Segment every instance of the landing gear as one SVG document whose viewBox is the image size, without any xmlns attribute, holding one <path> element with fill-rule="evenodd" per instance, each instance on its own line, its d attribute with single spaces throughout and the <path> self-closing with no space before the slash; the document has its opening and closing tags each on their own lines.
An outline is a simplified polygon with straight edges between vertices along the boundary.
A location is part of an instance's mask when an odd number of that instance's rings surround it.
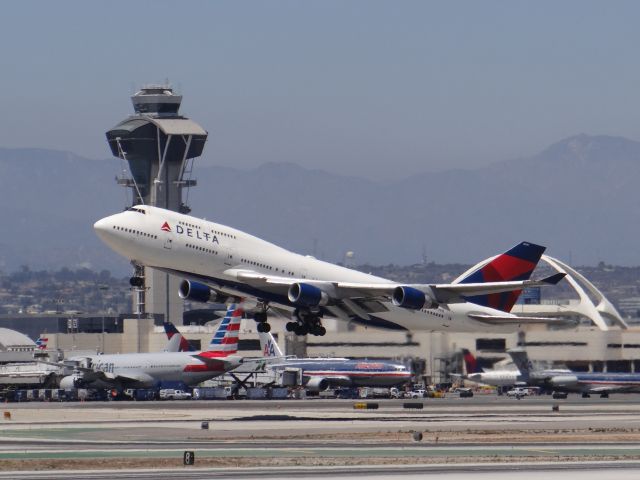
<svg viewBox="0 0 640 480">
<path fill-rule="evenodd" d="M 130 277 L 129 282 L 132 287 L 135 287 L 139 288 L 144 286 L 144 279 L 141 277 L 137 276 L 134 276 Z"/>
<path fill-rule="evenodd" d="M 296 309 L 294 312 L 293 317 L 295 321 L 288 322 L 285 329 L 289 332 L 293 332 L 297 335 L 304 335 L 311 334 L 317 336 L 323 336 L 326 334 L 326 330 L 322 325 L 321 320 L 319 315 L 307 309 Z"/>
<path fill-rule="evenodd" d="M 585 392 L 581 394 L 582 398 L 590 398 L 590 394 Z"/>
<path fill-rule="evenodd" d="M 258 332 L 262 333 L 266 333 L 270 332 L 271 328 L 270 324 L 266 322 L 261 322 L 257 324 L 257 328 Z"/>
<path fill-rule="evenodd" d="M 605 392 L 604 392 L 600 394 L 600 398 L 609 398 L 609 393 Z"/>
<path fill-rule="evenodd" d="M 271 328 L 270 324 L 268 322 L 268 317 L 267 313 L 268 303 L 266 302 L 258 302 L 258 310 L 254 314 L 254 319 L 257 324 L 257 328 L 258 332 L 262 333 L 266 333 L 270 332 Z"/>
</svg>

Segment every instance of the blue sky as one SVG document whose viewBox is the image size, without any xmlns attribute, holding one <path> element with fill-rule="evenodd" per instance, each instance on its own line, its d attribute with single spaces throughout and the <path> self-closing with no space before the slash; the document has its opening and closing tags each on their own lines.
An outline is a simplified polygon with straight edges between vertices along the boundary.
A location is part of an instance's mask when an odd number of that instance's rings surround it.
<svg viewBox="0 0 640 480">
<path fill-rule="evenodd" d="M 638 106 L 640 75 L 636 46 L 640 45 L 640 3 L 627 1 L 608 2 L 578 1 L 325 1 L 197 1 L 185 2 L 147 1 L 26 1 L 4 3 L 0 23 L 2 73 L 0 146 L 56 148 L 95 158 L 110 157 L 103 133 L 132 111 L 129 96 L 141 84 L 169 79 L 184 95 L 182 112 L 211 132 L 202 163 L 248 168 L 270 161 L 288 161 L 315 168 L 378 179 L 403 177 L 422 171 L 481 166 L 497 160 L 530 155 L 565 137 L 579 133 L 620 135 L 640 140 Z"/>
</svg>

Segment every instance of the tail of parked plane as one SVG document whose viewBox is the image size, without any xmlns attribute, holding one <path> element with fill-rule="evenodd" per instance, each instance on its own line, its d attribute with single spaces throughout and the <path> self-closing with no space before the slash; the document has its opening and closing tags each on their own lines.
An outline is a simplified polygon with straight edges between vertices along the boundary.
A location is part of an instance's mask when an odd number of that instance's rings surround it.
<svg viewBox="0 0 640 480">
<path fill-rule="evenodd" d="M 166 347 L 165 346 L 165 351 L 172 352 L 182 352 L 195 351 L 195 349 L 191 346 L 189 342 L 178 330 L 173 323 L 169 322 L 164 322 L 164 329 L 168 339 L 168 343 Z"/>
<path fill-rule="evenodd" d="M 227 312 L 212 339 L 207 350 L 209 352 L 218 352 L 227 355 L 237 354 L 239 330 L 243 314 L 243 310 L 235 304 L 231 304 L 228 308 Z"/>
<path fill-rule="evenodd" d="M 35 343 L 37 348 L 41 350 L 43 350 L 47 349 L 48 338 L 42 336 L 38 338 Z"/>
<path fill-rule="evenodd" d="M 271 333 L 260 332 L 259 335 L 260 343 L 263 354 L 263 357 L 269 358 L 276 357 L 283 357 L 283 354 L 273 336 Z"/>
<path fill-rule="evenodd" d="M 475 283 L 528 280 L 536 267 L 546 247 L 527 242 L 522 242 L 504 253 L 488 260 L 479 267 L 464 273 L 454 283 Z M 510 312 L 517 300 L 522 290 L 513 290 L 515 291 L 466 297 L 467 301 L 480 305 L 504 311 Z"/>
<path fill-rule="evenodd" d="M 477 359 L 474 356 L 468 349 L 462 349 L 463 357 L 465 364 L 466 371 L 466 375 L 474 373 L 480 372 L 481 370 L 478 365 Z"/>
<path fill-rule="evenodd" d="M 529 378 L 529 376 L 533 368 L 527 353 L 524 349 L 519 348 L 517 349 L 511 349 L 506 352 L 511 356 L 514 363 L 518 369 L 521 375 L 525 380 Z"/>
</svg>

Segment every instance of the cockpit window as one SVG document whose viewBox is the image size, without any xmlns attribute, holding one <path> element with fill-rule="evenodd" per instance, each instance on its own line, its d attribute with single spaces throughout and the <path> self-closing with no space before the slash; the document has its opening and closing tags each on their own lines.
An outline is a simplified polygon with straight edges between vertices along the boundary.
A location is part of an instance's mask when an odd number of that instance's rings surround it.
<svg viewBox="0 0 640 480">
<path fill-rule="evenodd" d="M 131 211 L 137 212 L 142 214 L 146 214 L 146 211 L 144 209 L 133 207 L 131 207 L 126 210 Z"/>
</svg>

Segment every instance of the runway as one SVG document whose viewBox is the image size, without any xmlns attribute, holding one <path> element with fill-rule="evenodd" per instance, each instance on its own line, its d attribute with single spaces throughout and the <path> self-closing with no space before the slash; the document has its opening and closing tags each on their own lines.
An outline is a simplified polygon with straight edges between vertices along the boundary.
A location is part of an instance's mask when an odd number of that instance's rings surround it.
<svg viewBox="0 0 640 480">
<path fill-rule="evenodd" d="M 402 400 L 381 400 L 375 410 L 356 410 L 352 400 L 230 401 L 111 402 L 95 403 L 41 403 L 5 404 L 3 410 L 10 413 L 10 420 L 0 420 L 0 480 L 9 471 L 17 478 L 30 478 L 28 471 L 44 468 L 50 473 L 72 467 L 73 471 L 93 470 L 92 477 L 82 473 L 79 478 L 101 478 L 99 470 L 108 469 L 113 478 L 144 478 L 144 469 L 151 469 L 155 479 L 167 473 L 171 478 L 250 478 L 252 469 L 257 469 L 255 477 L 286 477 L 291 468 L 311 468 L 309 472 L 298 471 L 289 478 L 324 475 L 341 478 L 334 469 L 345 469 L 344 477 L 381 475 L 388 479 L 390 474 L 404 478 L 426 473 L 448 476 L 453 466 L 482 465 L 471 470 L 480 476 L 487 468 L 493 472 L 535 462 L 525 469 L 535 475 L 545 465 L 558 469 L 573 461 L 573 468 L 585 479 L 584 465 L 620 469 L 640 475 L 640 441 L 640 404 L 638 395 L 609 398 L 554 400 L 549 397 L 526 398 L 521 400 L 492 396 L 422 400 L 424 409 L 404 409 Z M 184 451 L 194 451 L 195 466 L 182 466 Z M 116 468 L 124 477 L 112 476 Z M 208 422 L 208 429 L 202 429 L 202 422 Z"/>
</svg>

